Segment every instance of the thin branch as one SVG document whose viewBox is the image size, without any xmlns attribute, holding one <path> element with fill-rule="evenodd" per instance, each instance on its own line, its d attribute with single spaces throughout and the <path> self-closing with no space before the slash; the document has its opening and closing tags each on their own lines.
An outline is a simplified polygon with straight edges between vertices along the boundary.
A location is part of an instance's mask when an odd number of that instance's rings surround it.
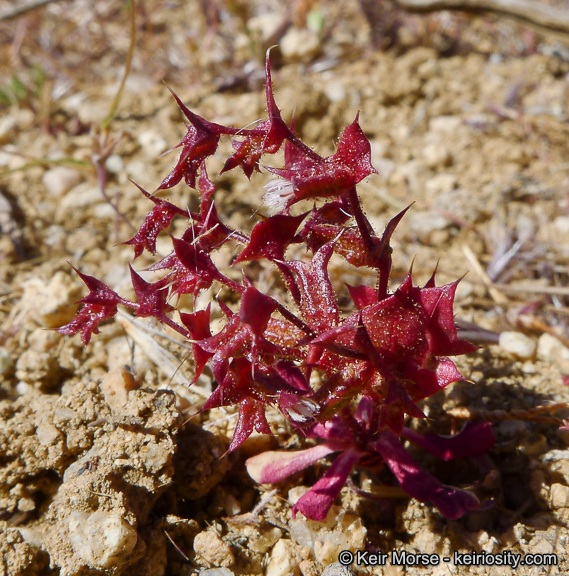
<svg viewBox="0 0 569 576">
<path fill-rule="evenodd" d="M 13 7 L 7 8 L 0 12 L 0 21 L 10 20 L 26 13 L 32 10 L 54 2 L 59 1 L 60 0 L 32 0 L 32 1 Z"/>
<path fill-rule="evenodd" d="M 512 17 L 548 30 L 569 34 L 569 11 L 552 6 L 546 5 L 536 0 L 395 0 L 401 8 L 411 12 L 432 12 L 442 10 L 459 10 L 471 12 L 489 12 Z"/>
<path fill-rule="evenodd" d="M 546 286 L 535 284 L 536 285 L 528 284 L 493 284 L 494 287 L 504 293 L 517 294 L 523 293 L 530 294 L 537 294 L 561 296 L 569 296 L 569 287 L 559 286 Z"/>
<path fill-rule="evenodd" d="M 135 14 L 135 0 L 130 0 L 128 4 L 129 6 L 129 35 L 130 41 L 124 71 L 119 88 L 114 98 L 107 116 L 103 121 L 101 126 L 103 131 L 108 131 L 111 122 L 121 101 L 127 79 L 131 69 L 135 46 L 136 33 Z"/>
</svg>

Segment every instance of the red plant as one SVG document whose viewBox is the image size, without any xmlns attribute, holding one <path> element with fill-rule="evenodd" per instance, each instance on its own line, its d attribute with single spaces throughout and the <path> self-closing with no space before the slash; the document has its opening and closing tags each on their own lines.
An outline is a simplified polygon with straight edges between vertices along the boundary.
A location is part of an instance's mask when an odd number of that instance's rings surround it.
<svg viewBox="0 0 569 576">
<path fill-rule="evenodd" d="M 468 353 L 476 347 L 458 339 L 453 317 L 453 301 L 457 282 L 437 287 L 433 276 L 424 287 L 413 286 L 411 273 L 392 294 L 388 289 L 391 265 L 390 239 L 405 210 L 393 218 L 378 237 L 360 206 L 355 185 L 375 171 L 371 163 L 371 147 L 356 118 L 342 133 L 336 153 L 324 159 L 302 142 L 284 122 L 274 100 L 268 55 L 266 65 L 268 118 L 250 130 L 238 130 L 209 122 L 191 112 L 174 96 L 190 124 L 177 165 L 157 189 L 167 189 L 184 179 L 189 187 L 198 187 L 201 200 L 199 213 L 188 212 L 141 190 L 155 204 L 138 232 L 125 244 L 133 245 L 135 259 L 145 250 L 155 255 L 157 235 L 164 233 L 174 218 L 185 218 L 189 224 L 181 238 L 173 238 L 173 251 L 149 269 L 166 271 L 166 276 L 150 284 L 130 269 L 137 302 L 125 300 L 95 278 L 79 273 L 90 290 L 77 317 L 59 331 L 69 335 L 79 332 L 86 345 L 102 321 L 115 315 L 119 304 L 133 309 L 136 315 L 154 317 L 192 342 L 197 379 L 208 362 L 218 385 L 203 409 L 239 404 L 239 419 L 228 451 L 236 450 L 253 432 L 271 433 L 265 410 L 270 405 L 280 410 L 297 430 L 325 442 L 305 451 L 284 456 L 266 453 L 247 461 L 252 476 L 260 482 L 275 482 L 333 452 L 341 452 L 323 478 L 294 507 L 312 519 L 324 519 L 354 465 L 360 460 L 384 462 L 407 493 L 422 501 L 431 500 L 447 518 L 456 518 L 480 505 L 474 494 L 443 485 L 419 467 L 400 442 L 402 436 L 443 457 L 476 455 L 494 445 L 489 426 L 469 427 L 455 438 L 421 437 L 404 427 L 407 416 L 425 418 L 417 403 L 462 377 L 448 356 Z M 260 159 L 284 146 L 285 168 L 267 168 L 279 177 L 266 185 L 265 203 L 276 213 L 257 222 L 250 237 L 222 223 L 214 203 L 215 189 L 205 170 L 205 160 L 215 153 L 222 135 L 234 136 L 234 154 L 226 161 L 223 171 L 240 166 L 247 177 L 260 170 Z M 286 308 L 277 298 L 261 292 L 245 274 L 240 284 L 221 272 L 210 255 L 226 242 L 236 242 L 243 247 L 234 264 L 256 260 L 269 261 L 280 273 L 295 309 Z M 376 269 L 377 286 L 347 286 L 356 310 L 342 315 L 327 266 L 334 252 L 354 266 Z M 212 335 L 210 324 L 211 307 L 179 315 L 169 302 L 183 294 L 197 295 L 215 282 L 224 288 L 218 301 L 226 320 L 222 330 Z M 313 256 L 307 260 L 287 260 L 287 246 L 301 243 Z M 304 199 L 328 201 L 306 213 L 291 214 L 291 207 Z M 223 301 L 240 301 L 235 312 Z"/>
</svg>

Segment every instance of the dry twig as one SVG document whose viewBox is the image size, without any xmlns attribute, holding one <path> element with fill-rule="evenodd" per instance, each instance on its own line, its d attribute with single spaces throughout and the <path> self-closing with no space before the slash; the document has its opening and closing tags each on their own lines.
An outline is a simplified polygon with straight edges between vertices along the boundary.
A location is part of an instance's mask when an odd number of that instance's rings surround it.
<svg viewBox="0 0 569 576">
<path fill-rule="evenodd" d="M 13 19 L 32 10 L 57 1 L 59 0 L 32 0 L 27 2 L 22 3 L 14 7 L 9 7 L 0 12 L 0 21 L 8 20 Z"/>
<path fill-rule="evenodd" d="M 512 17 L 547 30 L 569 34 L 569 11 L 545 4 L 537 0 L 395 0 L 401 8 L 411 12 L 432 12 L 442 10 L 458 10 L 472 12 L 489 12 Z"/>
</svg>

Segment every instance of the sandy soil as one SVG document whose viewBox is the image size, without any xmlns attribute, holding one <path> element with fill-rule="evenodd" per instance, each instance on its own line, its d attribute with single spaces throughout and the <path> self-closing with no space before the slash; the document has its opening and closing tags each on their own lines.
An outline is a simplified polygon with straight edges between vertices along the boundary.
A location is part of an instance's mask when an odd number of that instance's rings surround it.
<svg viewBox="0 0 569 576">
<path fill-rule="evenodd" d="M 376 27 L 374 36 L 356 1 L 297 2 L 291 15 L 283 14 L 280 2 L 139 2 L 136 11 L 136 43 L 132 68 L 106 140 L 101 129 L 119 85 L 129 44 L 128 12 L 120 1 L 58 1 L 0 25 L 0 500 L 0 575 L 189 575 L 216 568 L 210 575 L 318 576 L 344 550 L 403 551 L 451 556 L 456 552 L 557 554 L 559 566 L 523 566 L 514 571 L 521 576 L 567 574 L 569 499 L 569 432 L 558 429 L 565 412 L 554 405 L 569 402 L 568 266 L 569 258 L 569 44 L 503 20 L 443 14 L 413 18 L 391 11 Z M 361 184 L 360 193 L 368 217 L 380 230 L 397 211 L 416 202 L 394 235 L 394 288 L 412 265 L 417 281 L 426 280 L 438 262 L 438 280 L 446 283 L 466 274 L 457 294 L 456 317 L 501 334 L 500 345 L 491 345 L 457 362 L 468 382 L 459 382 L 425 404 L 429 429 L 445 434 L 461 426 L 465 418 L 492 419 L 497 440 L 484 473 L 470 462 L 448 465 L 424 458 L 422 463 L 448 484 L 474 486 L 486 497 L 486 508 L 456 521 L 446 520 L 430 505 L 399 498 L 370 503 L 346 487 L 325 524 L 291 518 L 291 504 L 319 475 L 312 469 L 279 486 L 256 486 L 244 471 L 244 459 L 269 447 L 299 448 L 303 443 L 275 413 L 273 437 L 253 437 L 233 455 L 222 458 L 236 421 L 232 409 L 193 416 L 212 382 L 205 378 L 188 390 L 193 365 L 183 342 L 171 342 L 124 318 L 107 324 L 85 349 L 78 336 L 64 338 L 53 329 L 72 319 L 85 290 L 69 264 L 98 277 L 128 298 L 130 249 L 120 244 L 132 236 L 150 207 L 129 179 L 152 191 L 172 167 L 176 153 L 160 156 L 185 134 L 181 115 L 162 80 L 172 87 L 189 107 L 212 121 L 243 127 L 263 116 L 263 59 L 266 47 L 274 42 L 274 93 L 286 119 L 295 114 L 297 132 L 322 154 L 332 153 L 338 135 L 359 109 L 361 126 L 372 142 L 374 164 L 380 172 Z M 234 171 L 217 178 L 219 210 L 230 220 L 248 218 L 260 207 L 266 173 L 248 180 Z M 448 564 L 426 567 L 387 565 L 352 568 L 360 573 L 382 575 L 513 574 L 510 568 Z M 166 195 L 181 206 L 197 206 L 197 194 L 180 185 Z M 331 275 L 339 283 L 366 273 L 336 262 Z M 353 484 L 369 490 L 378 479 L 365 470 L 354 472 Z M 96 163 L 105 166 L 107 200 L 102 194 Z M 223 150 L 207 165 L 211 176 L 220 170 Z M 261 281 L 270 283 L 272 271 L 257 271 Z M 139 271 L 151 262 L 143 256 L 136 262 Z M 386 50 L 371 45 L 379 36 Z"/>
</svg>

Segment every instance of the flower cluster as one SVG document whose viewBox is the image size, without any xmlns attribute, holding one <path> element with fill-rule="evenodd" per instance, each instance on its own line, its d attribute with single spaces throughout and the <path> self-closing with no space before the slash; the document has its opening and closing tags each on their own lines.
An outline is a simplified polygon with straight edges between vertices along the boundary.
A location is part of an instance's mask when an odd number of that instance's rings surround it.
<svg viewBox="0 0 569 576">
<path fill-rule="evenodd" d="M 480 505 L 473 493 L 443 485 L 412 458 L 402 443 L 406 439 L 444 459 L 477 455 L 493 446 L 493 433 L 488 425 L 469 426 L 455 437 L 422 436 L 404 426 L 408 417 L 425 418 L 418 402 L 462 378 L 450 356 L 468 353 L 476 347 L 458 339 L 453 316 L 453 301 L 457 283 L 436 287 L 434 275 L 422 288 L 413 284 L 411 271 L 395 292 L 387 289 L 392 265 L 390 239 L 405 210 L 393 218 L 381 235 L 377 235 L 360 206 L 356 185 L 375 171 L 371 163 L 371 146 L 356 118 L 342 133 L 335 154 L 323 158 L 300 140 L 282 118 L 273 96 L 268 55 L 266 63 L 266 93 L 268 118 L 247 131 L 210 123 L 189 110 L 173 95 L 190 124 L 176 165 L 157 190 L 168 189 L 182 181 L 200 192 L 200 211 L 191 213 L 142 190 L 154 206 L 129 244 L 133 247 L 135 259 L 145 251 L 155 255 L 158 234 L 165 233 L 174 218 L 187 220 L 186 232 L 179 238 L 172 238 L 173 250 L 149 269 L 162 272 L 157 282 L 147 282 L 130 267 L 136 301 L 127 301 L 97 279 L 78 272 L 90 291 L 75 320 L 59 329 L 64 335 L 79 333 L 86 345 L 102 321 L 115 315 L 118 305 L 132 309 L 137 316 L 151 317 L 182 335 L 193 347 L 196 380 L 208 363 L 217 385 L 203 409 L 234 405 L 239 406 L 238 422 L 228 451 L 236 450 L 254 431 L 271 434 L 266 412 L 268 405 L 280 410 L 294 428 L 321 442 L 306 450 L 287 454 L 270 452 L 251 458 L 246 465 L 252 477 L 260 482 L 276 482 L 330 454 L 340 453 L 322 479 L 294 507 L 306 516 L 319 521 L 325 517 L 356 463 L 385 463 L 406 493 L 421 501 L 431 501 L 446 517 L 455 518 Z M 261 159 L 284 148 L 284 168 L 266 168 L 278 177 L 266 186 L 265 202 L 273 213 L 259 220 L 249 236 L 222 223 L 214 202 L 215 188 L 207 174 L 205 161 L 217 151 L 221 136 L 232 136 L 234 152 L 226 161 L 222 172 L 240 167 L 249 179 L 259 169 Z M 292 304 L 284 305 L 285 299 L 259 291 L 245 271 L 239 283 L 220 270 L 211 255 L 227 242 L 237 243 L 242 248 L 233 265 L 265 260 L 280 273 Z M 351 265 L 376 270 L 377 285 L 348 286 L 354 311 L 342 314 L 328 268 L 333 253 L 341 256 Z M 215 283 L 223 288 L 218 302 L 226 321 L 220 331 L 211 333 L 211 306 L 190 313 L 177 311 L 173 304 L 184 293 L 196 297 Z M 307 258 L 287 259 L 287 248 L 293 244 L 305 245 Z M 324 201 L 301 213 L 293 210 L 294 204 L 307 199 Z"/>
</svg>

